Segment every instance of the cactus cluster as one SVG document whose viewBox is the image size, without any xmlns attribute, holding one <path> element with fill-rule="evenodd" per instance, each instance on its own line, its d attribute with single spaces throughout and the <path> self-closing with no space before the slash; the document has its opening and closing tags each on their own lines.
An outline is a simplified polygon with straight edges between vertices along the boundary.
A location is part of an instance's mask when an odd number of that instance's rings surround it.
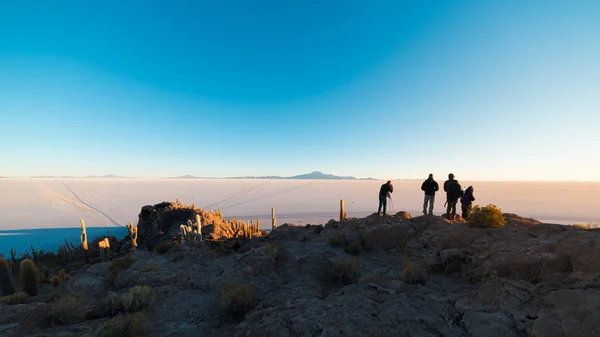
<svg viewBox="0 0 600 337">
<path fill-rule="evenodd" d="M 0 288 L 2 296 L 6 296 L 11 295 L 15 293 L 15 289 L 12 277 L 9 270 L 9 264 L 4 258 L 0 258 Z"/>
<path fill-rule="evenodd" d="M 231 224 L 230 228 L 230 233 L 229 233 L 232 238 L 243 238 L 247 239 L 251 238 L 255 236 L 259 236 L 261 232 L 259 222 L 258 220 L 256 224 L 252 221 L 247 221 L 234 219 L 230 222 Z"/>
<path fill-rule="evenodd" d="M 10 249 L 11 261 L 14 263 L 16 263 L 16 251 L 11 245 Z"/>
<path fill-rule="evenodd" d="M 38 278 L 35 264 L 32 260 L 28 259 L 24 259 L 20 265 L 20 280 L 23 287 L 23 291 L 31 296 L 36 296 L 38 293 Z"/>
<path fill-rule="evenodd" d="M 63 263 L 70 262 L 74 259 L 73 258 L 75 248 L 73 244 L 68 242 L 66 238 L 64 238 L 65 245 L 63 246 L 64 245 L 59 246 L 58 250 L 58 254 L 60 258 Z"/>
<path fill-rule="evenodd" d="M 188 220 L 186 225 L 181 224 L 180 228 L 181 236 L 183 241 L 189 241 L 187 242 L 196 241 L 202 241 L 202 234 L 201 230 L 202 228 L 202 224 L 200 215 L 196 214 L 195 222 Z"/>
<path fill-rule="evenodd" d="M 222 213 L 220 209 L 215 210 L 217 211 L 210 210 L 210 213 L 214 216 L 218 217 L 223 218 L 223 217 Z"/>
<path fill-rule="evenodd" d="M 130 221 L 126 226 L 128 230 L 129 235 L 131 239 L 132 247 L 138 247 L 137 241 L 138 235 L 138 227 L 133 225 L 134 224 Z"/>
<path fill-rule="evenodd" d="M 107 237 L 105 239 L 101 241 L 98 243 L 101 257 L 103 261 L 107 261 L 109 256 L 110 248 L 110 243 Z"/>
<path fill-rule="evenodd" d="M 44 251 L 42 250 L 38 250 L 40 251 L 35 250 L 35 249 L 31 243 L 30 245 L 31 251 L 31 255 L 34 261 L 39 261 L 40 257 L 44 254 Z"/>
</svg>

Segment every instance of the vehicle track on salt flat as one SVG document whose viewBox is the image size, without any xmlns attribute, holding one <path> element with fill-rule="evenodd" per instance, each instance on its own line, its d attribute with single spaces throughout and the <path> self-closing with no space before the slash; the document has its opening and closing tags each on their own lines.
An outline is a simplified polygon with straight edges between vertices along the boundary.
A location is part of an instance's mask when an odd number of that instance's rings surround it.
<svg viewBox="0 0 600 337">
<path fill-rule="evenodd" d="M 72 193 L 74 197 L 78 200 L 78 202 L 87 207 L 95 211 L 103 216 L 111 222 L 116 226 L 122 226 L 105 212 L 87 203 L 78 196 L 75 191 L 74 191 L 65 184 L 67 183 L 62 182 L 62 183 L 67 190 L 71 193 Z"/>
</svg>

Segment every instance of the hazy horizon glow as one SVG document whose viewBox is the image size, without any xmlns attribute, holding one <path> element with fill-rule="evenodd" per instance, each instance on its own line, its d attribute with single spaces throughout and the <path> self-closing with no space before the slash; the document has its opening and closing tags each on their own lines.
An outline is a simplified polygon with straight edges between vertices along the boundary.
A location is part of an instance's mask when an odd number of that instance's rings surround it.
<svg viewBox="0 0 600 337">
<path fill-rule="evenodd" d="M 117 175 L 133 177 L 171 177 L 189 174 L 206 177 L 258 176 L 271 175 L 291 176 L 318 170 L 330 174 L 381 178 L 424 178 L 432 171 L 440 181 L 451 171 L 461 180 L 518 181 L 600 181 L 600 28 L 600 2 L 518 1 L 346 1 L 281 1 L 165 3 L 150 0 L 141 7 L 138 1 L 107 1 L 96 7 L 81 1 L 65 1 L 60 5 L 44 1 L 0 1 L 0 176 L 19 177 L 49 175 L 60 176 Z"/>
</svg>

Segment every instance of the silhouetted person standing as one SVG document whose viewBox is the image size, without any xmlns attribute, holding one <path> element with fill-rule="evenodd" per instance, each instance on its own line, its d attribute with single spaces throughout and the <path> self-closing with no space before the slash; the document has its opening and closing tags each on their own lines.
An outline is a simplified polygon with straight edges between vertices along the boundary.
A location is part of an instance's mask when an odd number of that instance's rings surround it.
<svg viewBox="0 0 600 337">
<path fill-rule="evenodd" d="M 387 215 L 386 211 L 387 207 L 387 198 L 391 198 L 391 195 L 390 195 L 393 191 L 393 186 L 391 181 L 387 181 L 387 183 L 382 185 L 380 189 L 379 196 L 379 203 L 378 214 L 381 215 L 382 208 L 383 206 L 383 215 Z"/>
<path fill-rule="evenodd" d="M 467 220 L 469 216 L 471 211 L 472 203 L 475 199 L 474 194 L 473 196 L 474 188 L 471 186 L 469 186 L 460 200 L 461 201 L 462 217 Z"/>
<path fill-rule="evenodd" d="M 446 215 L 449 219 L 453 219 L 456 214 L 456 206 L 459 198 L 463 196 L 462 188 L 458 181 L 454 179 L 454 176 L 451 172 L 448 177 L 450 179 L 444 182 L 444 190 L 447 195 L 447 208 Z"/>
<path fill-rule="evenodd" d="M 433 174 L 430 174 L 427 180 L 424 181 L 420 189 L 425 193 L 424 199 L 423 210 L 423 214 L 426 215 L 427 213 L 427 206 L 429 202 L 429 215 L 433 215 L 434 204 L 435 200 L 435 194 L 439 189 L 439 185 L 434 179 Z"/>
</svg>

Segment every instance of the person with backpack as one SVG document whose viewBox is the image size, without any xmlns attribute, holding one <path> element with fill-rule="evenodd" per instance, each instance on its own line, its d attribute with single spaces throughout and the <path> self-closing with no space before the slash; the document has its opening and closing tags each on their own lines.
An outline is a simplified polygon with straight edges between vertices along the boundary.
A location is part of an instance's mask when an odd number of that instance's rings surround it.
<svg viewBox="0 0 600 337">
<path fill-rule="evenodd" d="M 462 212 L 462 217 L 467 220 L 469 216 L 471 211 L 473 201 L 475 201 L 475 198 L 473 194 L 474 190 L 472 186 L 469 186 L 466 190 L 464 194 L 460 199 Z"/>
<path fill-rule="evenodd" d="M 424 191 L 425 197 L 424 195 L 423 214 L 425 215 L 430 214 L 428 215 L 433 215 L 434 204 L 435 200 L 435 194 L 439 189 L 439 185 L 434 179 L 433 174 L 429 174 L 429 178 L 422 183 L 421 190 Z M 427 206 L 429 202 L 429 213 L 427 213 Z"/>
<path fill-rule="evenodd" d="M 391 199 L 391 195 L 389 194 L 393 193 L 393 186 L 391 181 L 387 181 L 387 183 L 383 184 L 380 189 L 379 196 L 379 203 L 378 214 L 381 215 L 382 208 L 383 206 L 383 215 L 387 215 L 386 211 L 387 205 L 387 198 Z"/>
<path fill-rule="evenodd" d="M 462 197 L 464 193 L 460 184 L 455 178 L 454 174 L 450 173 L 448 177 L 449 180 L 445 181 L 444 186 L 444 190 L 447 195 L 447 208 L 446 215 L 448 219 L 454 219 L 456 212 L 456 206 L 458 202 L 458 199 Z"/>
</svg>

